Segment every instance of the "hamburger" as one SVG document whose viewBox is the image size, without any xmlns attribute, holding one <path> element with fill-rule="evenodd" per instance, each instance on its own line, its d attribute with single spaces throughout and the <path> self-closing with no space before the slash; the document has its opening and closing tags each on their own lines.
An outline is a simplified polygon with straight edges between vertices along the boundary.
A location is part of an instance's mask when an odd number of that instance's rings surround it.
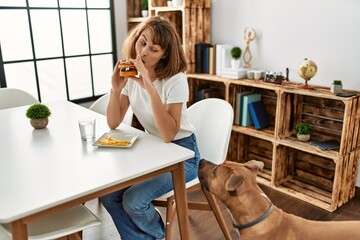
<svg viewBox="0 0 360 240">
<path fill-rule="evenodd" d="M 133 63 L 122 63 L 120 64 L 119 65 L 120 70 L 119 75 L 122 77 L 129 77 L 134 76 L 138 74 L 138 72 L 136 68 Z"/>
</svg>

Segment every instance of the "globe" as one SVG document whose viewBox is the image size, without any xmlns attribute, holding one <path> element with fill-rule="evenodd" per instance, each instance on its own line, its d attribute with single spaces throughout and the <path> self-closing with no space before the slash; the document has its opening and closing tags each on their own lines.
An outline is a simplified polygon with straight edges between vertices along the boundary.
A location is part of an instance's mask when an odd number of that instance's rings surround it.
<svg viewBox="0 0 360 240">
<path fill-rule="evenodd" d="M 317 66 L 315 62 L 309 59 L 305 58 L 305 59 L 301 64 L 298 69 L 298 74 L 304 79 L 308 81 L 313 77 L 314 77 L 317 72 Z"/>
<path fill-rule="evenodd" d="M 299 76 L 305 80 L 305 85 L 300 86 L 303 88 L 308 88 L 308 86 L 307 82 L 316 75 L 317 71 L 317 66 L 315 62 L 309 59 L 305 58 L 305 59 L 300 65 L 298 69 L 298 72 Z"/>
</svg>

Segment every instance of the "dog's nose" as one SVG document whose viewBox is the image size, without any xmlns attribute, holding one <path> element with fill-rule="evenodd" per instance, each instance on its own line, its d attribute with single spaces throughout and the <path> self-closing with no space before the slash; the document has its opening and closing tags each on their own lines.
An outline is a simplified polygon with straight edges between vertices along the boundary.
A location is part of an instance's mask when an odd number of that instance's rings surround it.
<svg viewBox="0 0 360 240">
<path fill-rule="evenodd" d="M 202 168 L 203 168 L 207 161 L 205 159 L 201 159 L 199 163 L 199 169 Z"/>
</svg>

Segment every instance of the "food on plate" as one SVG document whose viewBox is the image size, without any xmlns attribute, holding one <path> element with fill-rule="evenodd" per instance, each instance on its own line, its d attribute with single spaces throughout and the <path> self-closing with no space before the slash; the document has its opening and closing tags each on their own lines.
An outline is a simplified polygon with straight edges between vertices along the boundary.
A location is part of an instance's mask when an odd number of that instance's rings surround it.
<svg viewBox="0 0 360 240">
<path fill-rule="evenodd" d="M 120 70 L 119 75 L 122 77 L 129 77 L 134 76 L 138 74 L 138 72 L 134 64 L 132 63 L 120 63 L 119 66 Z"/>
<path fill-rule="evenodd" d="M 131 144 L 131 141 L 125 140 L 121 140 L 115 139 L 110 136 L 105 136 L 105 137 L 101 139 L 98 141 L 100 145 L 104 145 L 119 146 L 127 146 Z"/>
</svg>

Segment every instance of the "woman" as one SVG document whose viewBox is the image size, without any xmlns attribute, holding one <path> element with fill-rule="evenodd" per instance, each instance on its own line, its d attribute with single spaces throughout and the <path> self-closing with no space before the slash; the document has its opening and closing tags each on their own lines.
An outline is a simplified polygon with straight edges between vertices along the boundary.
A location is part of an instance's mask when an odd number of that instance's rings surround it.
<svg viewBox="0 0 360 240">
<path fill-rule="evenodd" d="M 200 157 L 194 133 L 194 127 L 188 122 L 186 103 L 189 97 L 188 83 L 184 72 L 187 66 L 179 36 L 170 22 L 161 17 L 157 16 L 140 23 L 129 35 L 124 44 L 123 51 L 125 58 L 135 65 L 139 73 L 139 77 L 119 77 L 119 64 L 125 61 L 120 61 L 116 64 L 112 78 L 112 86 L 109 103 L 107 109 L 107 120 L 109 128 L 114 129 L 122 122 L 129 105 L 139 121 L 148 133 L 160 137 L 166 142 L 172 142 L 195 151 L 195 157 L 184 162 L 186 182 L 196 177 Z M 173 189 L 171 173 L 167 173 L 103 197 L 101 201 L 111 216 L 123 240 L 132 239 L 162 239 L 165 235 L 165 227 L 161 217 L 152 204 L 153 200 Z"/>
</svg>

